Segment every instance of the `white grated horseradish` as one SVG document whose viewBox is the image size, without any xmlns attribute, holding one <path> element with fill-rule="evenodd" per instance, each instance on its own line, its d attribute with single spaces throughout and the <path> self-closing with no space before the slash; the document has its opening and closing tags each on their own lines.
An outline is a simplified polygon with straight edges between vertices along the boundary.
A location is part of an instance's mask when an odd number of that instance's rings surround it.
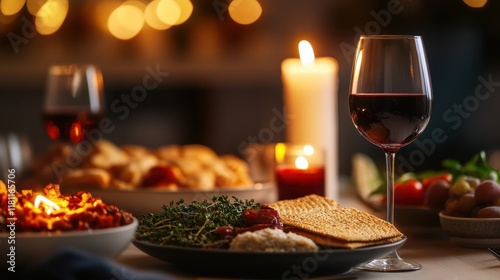
<svg viewBox="0 0 500 280">
<path fill-rule="evenodd" d="M 245 232 L 238 235 L 233 239 L 228 250 L 239 251 L 266 252 L 313 252 L 318 251 L 318 246 L 310 239 L 291 232 L 287 233 L 279 229 L 266 228 L 264 229 L 252 232 Z"/>
</svg>

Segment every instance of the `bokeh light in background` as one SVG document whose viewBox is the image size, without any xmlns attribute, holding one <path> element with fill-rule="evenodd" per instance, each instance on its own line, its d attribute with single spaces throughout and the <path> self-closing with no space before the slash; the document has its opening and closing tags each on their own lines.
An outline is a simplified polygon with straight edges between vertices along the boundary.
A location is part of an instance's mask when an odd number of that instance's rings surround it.
<svg viewBox="0 0 500 280">
<path fill-rule="evenodd" d="M 175 25 L 179 25 L 183 23 L 188 20 L 192 13 L 193 9 L 193 5 L 190 0 L 175 0 L 175 1 L 178 5 L 180 9 L 180 15 L 178 19 L 175 23 Z"/>
<path fill-rule="evenodd" d="M 127 40 L 132 38 L 139 34 L 145 24 L 156 30 L 165 30 L 175 25 L 179 25 L 187 21 L 192 14 L 194 7 L 191 0 L 102 0 L 95 3 L 97 7 L 94 19 L 101 28 L 118 39 Z M 34 16 L 34 22 L 38 32 L 43 35 L 50 35 L 59 30 L 68 14 L 69 6 L 69 0 L 0 0 L 1 23 L 9 23 L 15 19 L 17 14 L 26 6 L 27 11 Z M 242 25 L 248 25 L 257 21 L 262 16 L 262 8 L 258 0 L 232 0 L 228 6 L 228 13 L 235 22 Z M 489 0 L 463 0 L 464 4 L 472 8 L 483 8 Z"/>
<path fill-rule="evenodd" d="M 120 0 L 107 0 L 105 1 L 99 1 L 95 6 L 93 10 L 93 17 L 92 19 L 100 30 L 101 31 L 108 34 L 110 33 L 108 27 L 108 19 L 112 12 L 124 2 Z"/>
<path fill-rule="evenodd" d="M 159 4 L 157 6 L 157 15 L 160 20 L 166 24 L 170 25 L 174 25 L 179 19 L 181 15 L 181 9 L 180 7 L 175 0 L 160 0 Z"/>
<path fill-rule="evenodd" d="M 194 6 L 191 0 L 102 0 L 96 2 L 92 20 L 102 31 L 122 40 L 128 40 L 138 35 L 145 25 L 157 30 L 165 30 L 184 23 L 190 18 L 194 10 Z M 24 6 L 32 16 L 38 33 L 44 35 L 50 35 L 60 29 L 68 15 L 69 5 L 69 0 L 0 0 L 0 23 L 9 23 L 15 19 Z M 227 8 L 230 16 L 235 22 L 244 25 L 252 24 L 259 19 L 262 14 L 262 8 L 258 0 L 232 0 Z"/>
<path fill-rule="evenodd" d="M 39 8 L 36 14 L 35 21 L 35 25 L 37 30 L 39 34 L 45 35 L 49 35 L 55 33 L 62 25 L 68 13 L 69 5 L 67 0 L 48 0 Z"/>
<path fill-rule="evenodd" d="M 161 20 L 160 19 L 158 15 L 158 4 L 159 4 L 161 0 L 155 0 L 150 2 L 147 6 L 145 10 L 145 19 L 147 24 L 154 29 L 159 30 L 165 30 L 171 27 L 172 25 L 166 23 Z"/>
<path fill-rule="evenodd" d="M 193 6 L 190 0 L 153 0 L 148 3 L 136 0 L 129 0 L 120 5 L 112 4 L 102 5 L 108 8 L 101 8 L 104 14 L 112 7 L 111 11 L 107 17 L 107 27 L 109 32 L 118 39 L 127 40 L 132 38 L 139 34 L 145 23 L 152 28 L 158 30 L 165 30 L 171 27 L 185 22 L 192 15 Z"/>
<path fill-rule="evenodd" d="M 0 26 L 0 32 L 5 33 L 9 32 L 5 25 L 7 25 L 13 22 L 17 17 L 16 15 L 18 14 L 23 7 L 26 1 L 22 0 L 0 0 L 0 24 L 4 25 L 4 26 Z"/>
<path fill-rule="evenodd" d="M 463 0 L 464 3 L 470 7 L 475 8 L 481 8 L 485 6 L 487 2 L 487 0 Z"/>
<path fill-rule="evenodd" d="M 144 16 L 145 4 L 139 1 L 131 0 L 125 2 L 112 11 L 108 19 L 108 28 L 110 33 L 117 38 L 124 40 L 131 39 L 139 33 L 143 27 L 145 21 Z"/>
<path fill-rule="evenodd" d="M 245 25 L 251 24 L 258 20 L 262 13 L 262 8 L 260 4 L 257 0 L 233 0 L 230 4 L 228 8 L 229 14 L 232 19 L 236 22 L 240 24 Z"/>
<path fill-rule="evenodd" d="M 27 9 L 30 14 L 34 16 L 38 13 L 38 10 L 48 1 L 42 0 L 27 0 L 26 3 Z"/>
<path fill-rule="evenodd" d="M 2 14 L 8 16 L 17 14 L 23 7 L 25 3 L 25 0 L 1 0 L 0 5 L 0 10 Z"/>
</svg>

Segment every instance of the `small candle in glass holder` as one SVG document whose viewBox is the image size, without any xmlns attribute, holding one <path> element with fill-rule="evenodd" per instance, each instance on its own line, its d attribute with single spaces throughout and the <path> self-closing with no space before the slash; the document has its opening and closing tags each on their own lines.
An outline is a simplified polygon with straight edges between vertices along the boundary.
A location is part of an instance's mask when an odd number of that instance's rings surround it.
<svg viewBox="0 0 500 280">
<path fill-rule="evenodd" d="M 318 152 L 310 145 L 294 145 L 279 143 L 276 146 L 276 161 L 277 165 L 275 170 L 276 182 L 278 189 L 279 200 L 292 199 L 305 196 L 311 194 L 325 195 L 325 171 L 322 154 Z"/>
</svg>

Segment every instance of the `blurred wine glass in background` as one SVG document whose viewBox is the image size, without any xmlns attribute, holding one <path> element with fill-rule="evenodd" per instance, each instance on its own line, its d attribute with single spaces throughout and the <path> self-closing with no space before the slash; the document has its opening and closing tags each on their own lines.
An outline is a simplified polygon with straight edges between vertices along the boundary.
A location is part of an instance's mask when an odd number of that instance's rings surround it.
<svg viewBox="0 0 500 280">
<path fill-rule="evenodd" d="M 21 178 L 29 172 L 33 158 L 33 148 L 28 138 L 24 135 L 18 133 L 14 133 L 0 134 L 0 180 L 7 184 L 9 178 L 9 174 L 13 174 L 10 179 L 15 182 L 19 178 Z"/>
<path fill-rule="evenodd" d="M 102 74 L 99 68 L 93 65 L 79 65 L 71 64 L 69 65 L 59 65 L 51 66 L 49 69 L 43 107 L 43 117 L 44 128 L 48 136 L 53 140 L 71 144 L 78 144 L 86 138 L 86 134 L 91 130 L 97 127 L 104 114 L 104 95 Z"/>
</svg>

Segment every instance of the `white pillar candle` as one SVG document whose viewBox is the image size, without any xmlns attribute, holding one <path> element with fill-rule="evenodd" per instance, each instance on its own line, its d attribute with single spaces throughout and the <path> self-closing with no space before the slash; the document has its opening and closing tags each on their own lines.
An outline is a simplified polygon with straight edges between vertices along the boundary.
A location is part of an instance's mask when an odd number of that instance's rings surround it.
<svg viewBox="0 0 500 280">
<path fill-rule="evenodd" d="M 289 58 L 284 60 L 281 65 L 283 89 L 284 107 L 286 118 L 286 142 L 294 144 L 310 144 L 323 150 L 325 154 L 325 196 L 334 199 L 338 199 L 338 117 L 337 102 L 338 80 L 338 63 L 334 58 L 330 57 L 315 58 L 311 45 L 306 41 L 300 41 L 299 46 L 300 58 Z"/>
</svg>

